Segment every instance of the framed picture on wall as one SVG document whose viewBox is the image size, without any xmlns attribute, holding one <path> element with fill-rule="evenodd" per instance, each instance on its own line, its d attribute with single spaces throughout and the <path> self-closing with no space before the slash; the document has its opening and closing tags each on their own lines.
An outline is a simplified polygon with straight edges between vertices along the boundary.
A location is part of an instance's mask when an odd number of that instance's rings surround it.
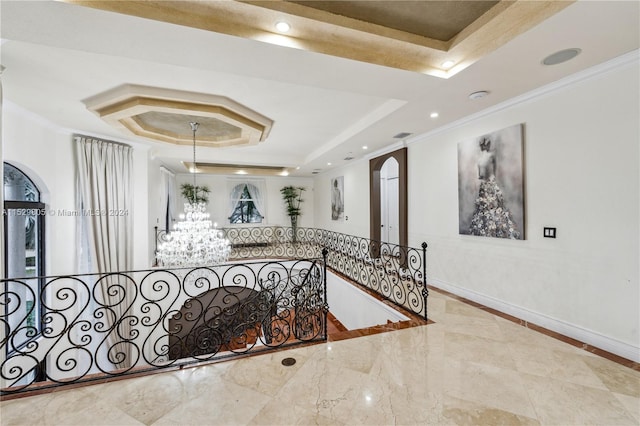
<svg viewBox="0 0 640 426">
<path fill-rule="evenodd" d="M 331 219 L 335 221 L 342 220 L 344 219 L 344 177 L 342 176 L 331 179 Z"/>
<path fill-rule="evenodd" d="M 459 207 L 459 234 L 521 240 L 525 238 L 523 155 L 523 124 L 519 124 L 458 143 L 458 185 Z"/>
</svg>

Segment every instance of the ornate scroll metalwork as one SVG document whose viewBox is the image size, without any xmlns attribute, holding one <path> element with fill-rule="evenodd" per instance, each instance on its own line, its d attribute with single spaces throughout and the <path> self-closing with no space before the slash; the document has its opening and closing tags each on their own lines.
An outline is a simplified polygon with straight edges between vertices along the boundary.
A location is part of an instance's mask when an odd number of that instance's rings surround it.
<svg viewBox="0 0 640 426">
<path fill-rule="evenodd" d="M 232 245 L 231 259 L 257 258 L 261 259 L 280 258 L 317 258 L 325 247 L 328 251 L 327 266 L 334 271 L 378 294 L 384 298 L 427 319 L 427 306 L 428 290 L 426 284 L 426 243 L 419 249 L 392 244 L 315 228 L 297 228 L 295 242 L 292 227 L 242 227 L 224 228 L 223 232 Z"/>
<path fill-rule="evenodd" d="M 324 235 L 326 247 L 330 250 L 327 260 L 327 267 L 367 288 L 386 299 L 427 319 L 427 300 L 425 252 L 421 252 L 414 248 L 401 246 L 333 232 L 328 232 Z"/>
<path fill-rule="evenodd" d="M 327 312 L 325 259 L 259 262 L 186 269 L 154 269 L 142 271 L 35 278 L 44 281 L 41 293 L 36 295 L 29 283 L 33 278 L 0 280 L 0 327 L 2 331 L 0 342 L 0 378 L 2 395 L 112 377 L 230 357 L 313 341 L 326 340 L 326 322 Z M 41 328 L 32 324 L 33 302 L 37 297 L 42 301 Z"/>
</svg>

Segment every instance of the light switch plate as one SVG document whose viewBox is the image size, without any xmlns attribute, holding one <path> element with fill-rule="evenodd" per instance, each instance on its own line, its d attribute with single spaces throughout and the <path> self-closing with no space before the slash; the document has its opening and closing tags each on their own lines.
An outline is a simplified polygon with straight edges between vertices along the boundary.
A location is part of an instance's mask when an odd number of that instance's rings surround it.
<svg viewBox="0 0 640 426">
<path fill-rule="evenodd" d="M 544 227 L 543 234 L 544 237 L 547 238 L 556 238 L 556 228 L 554 227 Z"/>
</svg>

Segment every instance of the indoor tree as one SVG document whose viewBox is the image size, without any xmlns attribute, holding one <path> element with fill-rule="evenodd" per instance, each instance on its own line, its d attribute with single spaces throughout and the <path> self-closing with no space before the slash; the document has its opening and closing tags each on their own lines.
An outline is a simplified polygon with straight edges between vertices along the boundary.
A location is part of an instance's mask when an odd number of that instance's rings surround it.
<svg viewBox="0 0 640 426">
<path fill-rule="evenodd" d="M 287 215 L 290 217 L 292 230 L 292 241 L 297 242 L 297 230 L 298 218 L 301 214 L 300 204 L 304 201 L 301 194 L 305 191 L 305 187 L 284 186 L 280 191 L 282 194 L 287 210 Z"/>
<path fill-rule="evenodd" d="M 205 204 L 209 202 L 208 194 L 211 192 L 207 186 L 200 186 L 187 183 L 183 183 L 181 186 L 181 193 L 184 198 L 191 204 L 205 203 Z"/>
</svg>

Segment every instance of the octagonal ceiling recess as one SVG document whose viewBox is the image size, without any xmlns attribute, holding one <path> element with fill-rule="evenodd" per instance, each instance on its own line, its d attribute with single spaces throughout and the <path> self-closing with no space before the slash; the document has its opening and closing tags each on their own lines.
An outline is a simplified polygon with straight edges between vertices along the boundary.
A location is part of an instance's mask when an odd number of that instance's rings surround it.
<svg viewBox="0 0 640 426">
<path fill-rule="evenodd" d="M 189 122 L 200 122 L 196 140 L 198 145 L 203 146 L 216 147 L 254 145 L 266 139 L 273 125 L 272 120 L 227 97 L 207 94 L 136 85 L 125 84 L 94 96 L 83 101 L 86 107 L 114 127 L 131 134 L 159 141 L 182 145 L 192 145 L 193 135 Z"/>
</svg>

